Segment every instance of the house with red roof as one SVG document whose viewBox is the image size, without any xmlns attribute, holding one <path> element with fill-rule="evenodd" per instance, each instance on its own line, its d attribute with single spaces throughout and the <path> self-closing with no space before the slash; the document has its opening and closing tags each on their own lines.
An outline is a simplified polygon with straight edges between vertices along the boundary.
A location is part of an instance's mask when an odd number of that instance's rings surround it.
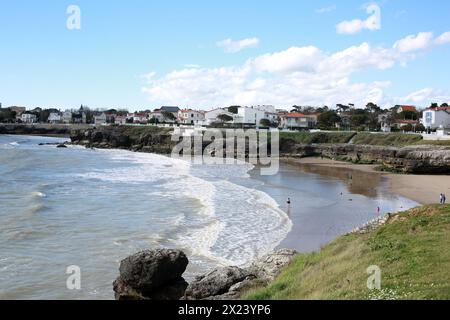
<svg viewBox="0 0 450 320">
<path fill-rule="evenodd" d="M 396 105 L 397 111 L 397 113 L 408 112 L 418 113 L 417 108 L 415 106 L 409 105 L 398 105 L 397 107 Z"/>
<path fill-rule="evenodd" d="M 422 124 L 428 129 L 433 130 L 437 129 L 442 128 L 446 130 L 450 130 L 450 107 L 446 104 L 444 104 L 440 107 L 431 107 L 427 109 L 423 112 Z"/>
<path fill-rule="evenodd" d="M 286 129 L 309 129 L 315 127 L 317 123 L 318 116 L 314 114 L 307 115 L 300 113 L 296 112 L 292 112 L 290 113 L 284 114 L 280 116 L 281 120 L 281 127 L 285 128 Z"/>
</svg>

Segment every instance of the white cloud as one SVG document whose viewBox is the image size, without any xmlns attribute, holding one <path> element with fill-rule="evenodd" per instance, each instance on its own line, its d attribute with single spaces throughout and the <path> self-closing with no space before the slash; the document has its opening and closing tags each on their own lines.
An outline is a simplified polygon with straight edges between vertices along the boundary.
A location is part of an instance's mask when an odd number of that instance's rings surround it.
<svg viewBox="0 0 450 320">
<path fill-rule="evenodd" d="M 370 101 L 384 105 L 391 102 L 395 103 L 403 98 L 390 99 L 385 93 L 385 89 L 393 84 L 388 81 L 352 82 L 351 77 L 359 72 L 373 69 L 386 70 L 402 64 L 406 61 L 414 59 L 416 55 L 411 55 L 409 49 L 414 47 L 426 49 L 426 46 L 406 46 L 402 39 L 391 47 L 374 47 L 366 43 L 333 53 L 328 53 L 314 46 L 292 47 L 282 51 L 269 53 L 251 58 L 240 65 L 212 68 L 187 68 L 176 70 L 160 76 L 153 73 L 146 77 L 147 83 L 142 91 L 149 95 L 149 100 L 156 104 L 179 104 L 202 108 L 232 105 L 271 104 L 283 107 L 289 107 L 295 104 L 320 105 L 324 104 L 332 106 L 338 103 L 354 103 L 361 106 Z M 420 102 L 419 93 L 406 99 Z M 421 38 L 420 34 L 411 38 Z M 431 43 L 437 42 L 431 37 Z"/>
<path fill-rule="evenodd" d="M 436 38 L 434 36 L 432 32 L 421 32 L 416 35 L 410 35 L 398 41 L 394 44 L 394 48 L 401 53 L 409 53 L 413 52 L 432 48 L 434 46 L 444 45 L 450 43 L 450 31 L 442 34 Z"/>
<path fill-rule="evenodd" d="M 436 39 L 436 44 L 441 45 L 445 44 L 450 43 L 450 32 L 445 32 Z"/>
<path fill-rule="evenodd" d="M 399 99 L 400 103 L 410 104 L 414 104 L 425 105 L 425 106 L 433 102 L 441 104 L 442 103 L 448 103 L 450 100 L 450 95 L 438 90 L 431 88 L 425 88 L 411 93 L 405 97 Z"/>
<path fill-rule="evenodd" d="M 398 51 L 402 53 L 406 53 L 424 49 L 429 48 L 433 42 L 433 34 L 430 32 L 422 32 L 416 35 L 410 35 L 398 41 L 394 44 L 394 48 L 398 50 Z"/>
<path fill-rule="evenodd" d="M 355 34 L 360 32 L 365 29 L 372 31 L 381 29 L 381 10 L 379 6 L 375 4 L 370 4 L 372 5 L 367 6 L 366 11 L 370 16 L 365 20 L 356 19 L 349 21 L 344 21 L 340 23 L 336 27 L 337 33 L 342 34 Z"/>
<path fill-rule="evenodd" d="M 332 5 L 330 6 L 321 8 L 316 10 L 315 12 L 318 14 L 320 14 L 332 12 L 336 10 L 337 8 L 337 6 L 336 5 Z"/>
<path fill-rule="evenodd" d="M 234 41 L 231 39 L 227 39 L 217 42 L 217 46 L 224 49 L 226 53 L 236 53 L 244 49 L 258 46 L 260 42 L 261 41 L 257 38 L 246 38 L 248 39 L 237 40 L 239 41 Z"/>
</svg>

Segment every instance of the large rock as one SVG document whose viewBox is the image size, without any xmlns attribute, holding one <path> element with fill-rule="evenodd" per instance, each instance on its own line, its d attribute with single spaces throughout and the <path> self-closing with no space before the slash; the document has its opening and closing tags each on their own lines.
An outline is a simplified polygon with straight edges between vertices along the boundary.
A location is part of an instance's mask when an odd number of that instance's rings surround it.
<svg viewBox="0 0 450 320">
<path fill-rule="evenodd" d="M 253 275 L 260 280 L 267 281 L 273 281 L 281 272 L 285 268 L 289 265 L 297 254 L 296 250 L 286 249 L 281 249 L 266 255 L 262 257 L 256 261 L 248 268 L 248 272 Z"/>
<path fill-rule="evenodd" d="M 188 260 L 185 254 L 179 250 L 160 249 L 158 250 L 150 250 L 137 253 L 123 260 L 120 265 L 120 275 L 114 283 L 114 290 L 116 294 L 116 299 L 137 299 L 174 300 L 179 299 L 184 295 L 187 285 L 182 276 L 188 264 Z"/>
<path fill-rule="evenodd" d="M 196 278 L 194 282 L 190 284 L 186 291 L 186 299 L 198 300 L 205 299 L 210 299 L 227 293 L 231 287 L 241 282 L 250 278 L 254 278 L 248 271 L 237 267 L 222 267 L 214 270 L 202 276 Z"/>
</svg>

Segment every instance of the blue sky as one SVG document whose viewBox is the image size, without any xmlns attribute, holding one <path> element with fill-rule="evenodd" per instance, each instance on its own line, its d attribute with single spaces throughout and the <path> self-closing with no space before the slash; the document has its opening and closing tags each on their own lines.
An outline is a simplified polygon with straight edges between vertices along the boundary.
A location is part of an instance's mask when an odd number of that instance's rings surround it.
<svg viewBox="0 0 450 320">
<path fill-rule="evenodd" d="M 145 0 L 115 1 L 63 1 L 1 0 L 0 7 L 0 100 L 4 106 L 16 105 L 70 108 L 85 104 L 93 108 L 127 107 L 131 110 L 153 108 L 163 105 L 178 105 L 204 109 L 231 104 L 272 104 L 282 107 L 298 104 L 316 105 L 353 102 L 358 105 L 372 100 L 384 106 L 400 103 L 409 103 L 426 106 L 431 101 L 450 102 L 450 85 L 448 70 L 450 51 L 450 12 L 450 1 L 426 1 L 388 0 L 370 3 L 352 0 L 338 1 L 255 1 L 151 1 Z M 67 6 L 78 5 L 81 11 L 81 30 L 70 30 L 66 28 Z M 365 21 L 373 15 L 365 10 L 375 4 L 380 13 L 380 23 L 367 27 Z M 343 33 L 339 31 L 338 24 L 355 20 Z M 233 49 L 219 43 L 227 39 Z M 394 45 L 403 39 L 402 45 Z"/>
</svg>

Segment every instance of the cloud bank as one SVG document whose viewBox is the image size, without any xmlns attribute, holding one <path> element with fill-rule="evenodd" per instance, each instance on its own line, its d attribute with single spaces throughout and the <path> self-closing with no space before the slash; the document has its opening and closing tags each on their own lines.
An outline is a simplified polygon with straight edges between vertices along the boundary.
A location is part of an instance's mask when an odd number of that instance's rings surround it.
<svg viewBox="0 0 450 320">
<path fill-rule="evenodd" d="M 370 101 L 387 107 L 392 103 L 412 103 L 427 102 L 434 97 L 447 97 L 442 93 L 432 90 L 418 91 L 406 97 L 387 97 L 384 90 L 393 84 L 384 80 L 369 82 L 351 82 L 351 76 L 365 70 L 387 70 L 399 65 L 403 66 L 416 58 L 417 54 L 433 47 L 450 43 L 448 39 L 449 31 L 435 38 L 432 33 L 421 33 L 401 39 L 390 47 L 374 47 L 365 42 L 334 53 L 328 53 L 314 46 L 292 47 L 285 50 L 266 54 L 250 58 L 241 65 L 211 68 L 186 68 L 175 70 L 160 76 L 153 72 L 144 76 L 147 82 L 142 91 L 147 94 L 150 101 L 156 104 L 171 104 L 204 108 L 232 105 L 272 104 L 281 107 L 289 107 L 293 105 L 326 105 L 333 106 L 338 103 L 354 103 L 361 106 Z"/>
</svg>

